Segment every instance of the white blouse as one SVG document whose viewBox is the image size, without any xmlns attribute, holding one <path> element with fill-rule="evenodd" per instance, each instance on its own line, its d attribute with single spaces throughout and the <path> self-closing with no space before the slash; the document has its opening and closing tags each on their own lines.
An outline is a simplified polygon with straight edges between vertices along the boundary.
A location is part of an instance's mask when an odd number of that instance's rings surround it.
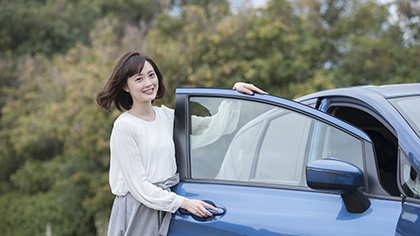
<svg viewBox="0 0 420 236">
<path fill-rule="evenodd" d="M 132 115 L 127 112 L 122 113 L 115 121 L 111 135 L 110 145 L 111 153 L 109 183 L 110 181 L 111 190 L 114 195 L 123 196 L 130 192 L 134 198 L 143 204 L 152 209 L 170 212 L 175 212 L 182 204 L 184 197 L 157 187 L 153 183 L 164 181 L 176 174 L 175 149 L 173 139 L 174 110 L 163 106 L 154 108 L 156 116 L 155 120 L 151 122 L 145 121 Z M 192 146 L 205 146 L 215 141 L 224 134 L 233 132 L 236 128 L 236 124 L 239 116 L 240 104 L 231 102 L 223 101 L 219 107 L 218 114 L 212 117 L 193 117 L 193 131 L 202 130 L 199 140 L 194 142 L 194 138 L 192 138 Z"/>
</svg>

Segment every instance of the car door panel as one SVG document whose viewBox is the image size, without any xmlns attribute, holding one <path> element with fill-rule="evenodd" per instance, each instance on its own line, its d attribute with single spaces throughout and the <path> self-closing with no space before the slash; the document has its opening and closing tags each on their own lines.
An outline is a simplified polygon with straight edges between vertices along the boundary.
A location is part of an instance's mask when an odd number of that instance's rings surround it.
<svg viewBox="0 0 420 236">
<path fill-rule="evenodd" d="M 174 138 L 176 146 L 177 160 L 181 181 L 173 190 L 179 195 L 194 199 L 209 200 L 226 210 L 225 214 L 215 217 L 208 221 L 198 221 L 191 216 L 176 212 L 172 218 L 169 235 L 365 235 L 395 235 L 397 224 L 401 211 L 401 203 L 397 197 L 393 200 L 370 197 L 371 205 L 365 212 L 356 214 L 348 212 L 339 194 L 310 190 L 302 179 L 304 174 L 299 167 L 304 168 L 305 163 L 320 157 L 329 157 L 333 150 L 336 155 L 343 155 L 351 161 L 352 151 L 347 151 L 347 146 L 359 139 L 364 143 L 369 143 L 370 139 L 364 132 L 346 123 L 314 109 L 292 101 L 271 96 L 255 94 L 251 96 L 228 90 L 184 89 L 177 91 L 175 110 L 175 127 Z M 217 150 L 220 146 L 214 145 L 203 153 L 210 161 L 208 167 L 213 166 L 220 167 L 219 175 L 198 175 L 190 169 L 195 168 L 191 163 L 191 157 L 201 161 L 202 156 L 195 157 L 197 152 L 190 150 L 191 127 L 190 118 L 191 113 L 189 102 L 191 97 L 214 97 L 222 99 L 235 99 L 281 107 L 281 111 L 267 110 L 242 126 L 239 126 L 240 131 L 229 140 L 240 140 L 239 134 L 253 131 L 256 141 L 239 148 L 243 151 L 240 158 L 245 159 L 249 156 L 264 154 L 267 158 L 264 162 L 257 162 L 258 157 L 242 165 L 246 170 L 240 174 L 246 173 L 245 177 L 238 177 L 235 167 L 232 163 L 236 161 L 229 153 L 235 151 L 235 144 L 227 147 L 226 157 Z M 296 134 L 290 139 L 282 138 L 283 146 L 277 147 L 276 152 L 280 153 L 285 149 L 289 150 L 285 155 L 292 156 L 290 150 L 295 150 L 295 157 L 300 160 L 293 163 L 296 171 L 290 171 L 290 179 L 284 182 L 285 176 L 275 174 L 275 167 L 270 169 L 270 162 L 276 158 L 275 152 L 260 151 L 264 139 L 256 136 L 270 132 L 262 132 L 273 119 L 286 115 L 285 110 L 307 118 L 310 123 L 306 123 L 309 131 L 300 131 L 300 136 Z M 372 149 L 362 145 L 359 155 L 372 157 Z M 283 145 L 290 140 L 302 141 L 302 145 Z M 263 171 L 258 172 L 257 163 L 271 172 L 269 176 Z M 362 159 L 354 159 L 359 167 L 364 171 Z M 223 164 L 213 165 L 212 160 L 224 160 Z M 286 127 L 285 132 L 292 132 L 295 128 Z M 264 183 L 266 175 L 273 181 Z M 339 139 L 342 135 L 355 140 Z M 261 128 L 251 129 L 261 123 Z M 305 147 L 307 151 L 298 151 Z M 271 142 L 267 146 L 276 145 Z M 299 138 L 307 136 L 306 140 Z M 227 146 L 224 142 L 221 146 Z M 205 164 L 201 170 L 205 170 Z"/>
<path fill-rule="evenodd" d="M 397 227 L 396 235 L 399 236 L 412 236 L 419 235 L 420 225 L 420 218 L 418 217 L 420 214 L 420 208 L 418 204 L 407 202 L 405 202 L 402 207 L 402 211 Z"/>
<path fill-rule="evenodd" d="M 207 222 L 198 222 L 190 216 L 181 215 L 177 213 L 173 216 L 170 233 L 171 236 L 182 235 L 256 235 L 322 235 L 326 236 L 347 235 L 394 235 L 399 214 L 401 210 L 401 203 L 397 201 L 391 201 L 376 199 L 371 199 L 372 205 L 366 212 L 359 214 L 354 214 L 347 212 L 340 195 L 307 191 L 277 189 L 258 187 L 238 186 L 214 184 L 190 183 L 181 183 L 173 190 L 178 193 L 185 193 L 186 197 L 197 199 L 205 199 L 213 201 L 217 206 L 226 208 L 226 214 L 215 218 Z"/>
</svg>

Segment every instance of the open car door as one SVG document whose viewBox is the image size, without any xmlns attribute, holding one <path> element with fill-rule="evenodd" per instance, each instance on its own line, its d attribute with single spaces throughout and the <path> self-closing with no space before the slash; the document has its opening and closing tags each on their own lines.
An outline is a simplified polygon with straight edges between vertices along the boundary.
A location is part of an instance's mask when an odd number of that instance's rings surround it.
<svg viewBox="0 0 420 236">
<path fill-rule="evenodd" d="M 170 228 L 169 235 L 326 235 L 395 235 L 401 211 L 401 202 L 398 198 L 386 199 L 370 194 L 369 185 L 378 181 L 376 172 L 366 174 L 366 170 L 376 170 L 371 140 L 363 131 L 323 112 L 293 101 L 269 95 L 246 95 L 233 90 L 217 89 L 177 89 L 176 94 L 174 136 L 176 148 L 176 156 L 181 182 L 173 189 L 177 194 L 193 199 L 205 200 L 215 205 L 219 209 L 211 218 L 198 218 L 181 209 L 173 215 Z"/>
</svg>

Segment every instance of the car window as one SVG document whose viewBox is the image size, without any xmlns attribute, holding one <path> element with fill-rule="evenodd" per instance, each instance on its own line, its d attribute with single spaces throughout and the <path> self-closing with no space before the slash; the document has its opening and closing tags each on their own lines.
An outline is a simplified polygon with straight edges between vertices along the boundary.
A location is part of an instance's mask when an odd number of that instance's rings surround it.
<svg viewBox="0 0 420 236">
<path fill-rule="evenodd" d="M 402 115 L 405 118 L 412 128 L 417 134 L 420 138 L 420 106 L 418 105 L 420 102 L 420 96 L 413 96 L 409 97 L 406 97 L 390 99 L 389 100 L 394 106 Z"/>
<path fill-rule="evenodd" d="M 344 160 L 355 165 L 363 171 L 363 162 L 361 144 L 360 140 L 340 130 L 325 124 L 321 123 L 319 124 L 323 130 L 319 136 L 319 142 L 323 144 L 321 148 L 317 149 L 322 153 L 314 157 L 317 159 L 325 157 L 333 157 Z"/>
<path fill-rule="evenodd" d="M 361 141 L 357 138 L 330 125 L 317 120 L 307 115 L 281 107 L 255 102 L 231 99 L 199 97 L 190 97 L 191 111 L 190 149 L 191 157 L 191 173 L 193 179 L 212 179 L 281 184 L 306 186 L 305 169 L 308 163 L 322 158 L 333 157 L 347 161 L 357 166 L 363 170 L 363 157 Z"/>
<path fill-rule="evenodd" d="M 408 157 L 404 154 L 403 153 L 402 158 L 400 158 L 401 163 L 400 164 L 400 179 L 402 188 L 404 192 L 407 197 L 418 198 L 419 200 L 420 196 L 420 176 L 418 172 L 414 166 L 410 162 Z"/>
<path fill-rule="evenodd" d="M 398 139 L 390 129 L 392 127 L 387 125 L 386 121 L 375 116 L 373 111 L 369 109 L 361 109 L 361 107 L 351 105 L 350 107 L 351 102 L 344 105 L 339 103 L 332 103 L 327 112 L 350 123 L 355 126 L 363 130 L 370 138 L 373 144 L 374 148 L 377 169 L 382 188 L 393 196 L 400 196 L 400 192 L 397 185 L 398 145 Z"/>
<path fill-rule="evenodd" d="M 306 117 L 297 113 L 288 111 L 282 109 L 281 115 L 269 121 L 266 127 L 265 135 L 262 136 L 262 140 L 259 152 L 257 158 L 255 177 L 250 180 L 257 181 L 279 181 L 283 182 L 287 181 L 291 183 L 298 183 L 301 179 L 304 167 L 303 162 L 305 158 L 305 152 L 309 138 L 308 135 L 312 121 Z"/>
</svg>

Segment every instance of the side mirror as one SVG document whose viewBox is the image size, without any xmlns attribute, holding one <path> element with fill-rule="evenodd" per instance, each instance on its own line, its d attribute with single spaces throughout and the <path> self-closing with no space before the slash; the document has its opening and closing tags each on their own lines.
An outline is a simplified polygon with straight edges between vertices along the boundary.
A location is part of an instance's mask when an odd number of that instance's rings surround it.
<svg viewBox="0 0 420 236">
<path fill-rule="evenodd" d="M 306 173 L 307 183 L 309 187 L 316 190 L 334 192 L 341 194 L 344 203 L 348 212 L 353 213 L 363 213 L 370 207 L 371 203 L 364 193 L 358 190 L 363 178 L 363 173 L 357 166 L 341 160 L 333 158 L 324 158 L 308 164 L 306 168 Z"/>
</svg>

